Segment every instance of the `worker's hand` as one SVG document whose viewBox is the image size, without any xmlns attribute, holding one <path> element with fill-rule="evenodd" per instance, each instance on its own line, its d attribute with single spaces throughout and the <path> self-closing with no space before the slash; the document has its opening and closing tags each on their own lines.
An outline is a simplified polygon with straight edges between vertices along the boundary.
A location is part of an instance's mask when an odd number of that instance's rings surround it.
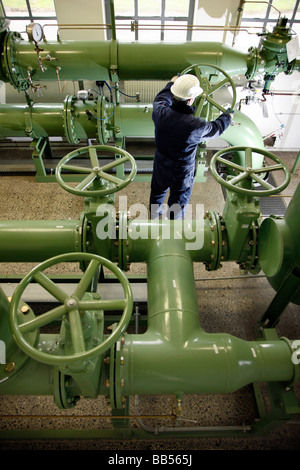
<svg viewBox="0 0 300 470">
<path fill-rule="evenodd" d="M 234 112 L 235 111 L 230 108 L 229 107 L 226 111 L 226 113 L 230 115 L 231 117 L 232 118 L 233 118 Z"/>
<path fill-rule="evenodd" d="M 171 82 L 175 82 L 179 77 L 179 75 L 174 76 L 171 80 Z"/>
</svg>

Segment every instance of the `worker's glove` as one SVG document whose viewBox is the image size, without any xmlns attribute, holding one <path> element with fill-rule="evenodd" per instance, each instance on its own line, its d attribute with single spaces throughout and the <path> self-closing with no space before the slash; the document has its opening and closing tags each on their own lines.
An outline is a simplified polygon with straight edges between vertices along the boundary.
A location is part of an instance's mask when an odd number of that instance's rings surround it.
<svg viewBox="0 0 300 470">
<path fill-rule="evenodd" d="M 226 111 L 226 113 L 231 115 L 232 117 L 234 113 L 234 110 L 230 108 L 229 107 Z"/>
</svg>

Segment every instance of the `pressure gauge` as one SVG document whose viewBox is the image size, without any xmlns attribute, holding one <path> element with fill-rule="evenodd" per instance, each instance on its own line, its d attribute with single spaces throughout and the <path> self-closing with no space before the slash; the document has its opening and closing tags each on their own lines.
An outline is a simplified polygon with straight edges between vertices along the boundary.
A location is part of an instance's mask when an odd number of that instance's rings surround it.
<svg viewBox="0 0 300 470">
<path fill-rule="evenodd" d="M 39 42 L 43 39 L 44 34 L 42 26 L 38 23 L 30 23 L 26 28 L 26 30 L 28 37 L 30 41 Z"/>
</svg>

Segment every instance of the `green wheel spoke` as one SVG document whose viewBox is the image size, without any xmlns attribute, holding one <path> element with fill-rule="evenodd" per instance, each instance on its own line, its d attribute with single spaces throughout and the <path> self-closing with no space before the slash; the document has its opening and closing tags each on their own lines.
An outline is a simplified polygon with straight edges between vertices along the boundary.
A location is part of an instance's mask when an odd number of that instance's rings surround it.
<svg viewBox="0 0 300 470">
<path fill-rule="evenodd" d="M 248 172 L 244 172 L 239 175 L 231 179 L 230 178 L 230 183 L 231 185 L 235 185 L 240 182 L 247 178 L 249 176 Z"/>
<path fill-rule="evenodd" d="M 199 117 L 203 108 L 205 101 L 205 97 L 201 97 L 200 95 L 200 100 L 196 108 L 195 115 L 195 116 Z"/>
<path fill-rule="evenodd" d="M 64 303 L 64 302 L 68 296 L 60 287 L 51 280 L 43 273 L 39 271 L 34 274 L 33 279 L 37 282 L 54 297 L 62 303 Z"/>
<path fill-rule="evenodd" d="M 81 300 L 86 291 L 88 291 L 90 285 L 99 267 L 99 263 L 96 259 L 92 259 L 89 264 L 82 278 L 79 283 L 74 292 L 74 296 Z"/>
<path fill-rule="evenodd" d="M 238 171 L 240 172 L 244 172 L 245 170 L 245 168 L 240 165 L 239 165 L 234 162 L 232 162 L 221 157 L 218 157 L 217 160 L 219 163 L 223 163 L 224 164 L 228 167 Z"/>
<path fill-rule="evenodd" d="M 249 175 L 257 182 L 262 186 L 267 189 L 275 189 L 275 187 L 262 178 L 257 175 L 258 174 L 252 173 Z"/>
<path fill-rule="evenodd" d="M 80 173 L 84 174 L 88 173 L 88 175 L 91 171 L 91 169 L 84 167 L 76 166 L 72 165 L 68 165 L 66 164 L 61 166 L 61 169 L 72 173 Z"/>
<path fill-rule="evenodd" d="M 207 96 L 206 99 L 209 103 L 218 109 L 224 112 L 226 110 L 223 107 L 209 96 Z"/>
<path fill-rule="evenodd" d="M 202 78 L 202 77 L 199 67 L 194 67 L 194 70 L 195 74 L 201 84 Z"/>
<path fill-rule="evenodd" d="M 277 165 L 272 165 L 268 166 L 258 169 L 254 169 L 253 172 L 258 173 L 262 173 L 274 171 L 283 170 L 284 168 L 282 164 L 275 164 Z"/>
<path fill-rule="evenodd" d="M 94 172 L 91 172 L 88 176 L 81 181 L 76 187 L 76 190 L 83 190 L 89 187 L 95 179 L 97 176 L 98 175 Z"/>
<path fill-rule="evenodd" d="M 107 181 L 113 183 L 117 186 L 121 184 L 123 181 L 123 180 L 113 175 L 106 173 L 101 170 L 98 173 L 100 177 L 101 177 Z"/>
<path fill-rule="evenodd" d="M 92 167 L 92 168 L 99 167 L 99 162 L 96 149 L 92 147 L 90 147 L 89 150 L 89 155 Z"/>
<path fill-rule="evenodd" d="M 253 163 L 252 154 L 252 149 L 250 148 L 246 148 L 245 151 L 245 166 L 248 168 L 252 168 Z"/>
<path fill-rule="evenodd" d="M 64 305 L 55 308 L 39 316 L 32 320 L 27 322 L 20 325 L 19 324 L 19 329 L 22 334 L 25 334 L 35 330 L 52 322 L 60 318 L 66 311 L 66 309 Z"/>
<path fill-rule="evenodd" d="M 209 96 L 210 95 L 216 91 L 220 88 L 224 86 L 227 82 L 228 84 L 228 78 L 225 78 L 225 79 L 210 87 L 208 91 Z"/>
<path fill-rule="evenodd" d="M 124 156 L 125 157 L 120 157 L 115 159 L 114 161 L 102 166 L 101 169 L 101 171 L 105 172 L 110 170 L 128 161 L 129 160 L 128 157 Z"/>
<path fill-rule="evenodd" d="M 73 348 L 74 349 L 74 353 L 77 354 L 81 353 L 85 351 L 85 346 L 84 335 L 83 333 L 81 319 L 79 311 L 76 309 L 69 311 L 69 318 L 70 330 Z"/>
</svg>

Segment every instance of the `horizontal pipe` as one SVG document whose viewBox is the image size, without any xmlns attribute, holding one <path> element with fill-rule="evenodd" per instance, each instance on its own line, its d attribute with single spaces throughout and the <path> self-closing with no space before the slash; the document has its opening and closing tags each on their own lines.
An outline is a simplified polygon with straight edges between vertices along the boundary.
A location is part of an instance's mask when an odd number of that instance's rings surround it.
<svg viewBox="0 0 300 470">
<path fill-rule="evenodd" d="M 125 366 L 123 370 L 124 384 L 123 394 L 130 395 L 181 393 L 232 393 L 251 383 L 279 381 L 288 382 L 293 380 L 294 374 L 294 367 L 291 359 L 292 355 L 291 350 L 284 340 L 271 341 L 245 341 L 224 333 L 215 334 L 202 332 L 198 326 L 196 332 L 188 337 L 181 345 L 172 343 L 153 330 L 149 330 L 142 335 L 134 336 L 127 335 L 125 344 L 122 352 Z M 172 321 L 171 314 L 164 318 L 160 316 L 161 323 L 165 325 Z"/>
<path fill-rule="evenodd" d="M 64 253 L 81 251 L 79 221 L 65 220 L 36 220 L 6 221 L 0 220 L 0 262 L 29 262 L 42 261 L 48 258 Z"/>
<path fill-rule="evenodd" d="M 172 243 L 177 239 L 182 241 L 186 251 L 191 258 L 195 261 L 210 262 L 212 253 L 212 232 L 210 223 L 208 219 L 204 219 L 204 207 L 200 204 L 198 207 L 197 219 L 175 220 L 142 220 L 135 218 L 129 222 L 126 231 L 127 251 L 131 262 L 147 262 L 154 244 L 168 240 Z M 135 207 L 138 211 L 139 204 Z M 135 214 L 131 213 L 132 217 Z"/>
<path fill-rule="evenodd" d="M 139 42 L 131 43 L 112 41 L 91 41 L 43 42 L 39 45 L 42 50 L 40 54 L 43 70 L 39 65 L 37 53 L 32 43 L 14 38 L 8 52 L 13 53 L 13 61 L 18 64 L 18 70 L 25 80 L 27 76 L 28 68 L 31 72 L 31 78 L 35 81 L 48 81 L 57 80 L 57 67 L 59 67 L 59 80 L 108 80 L 114 77 L 115 71 L 120 80 L 145 79 L 169 79 L 174 75 L 182 71 L 191 65 L 199 63 L 207 63 L 225 68 L 230 75 L 246 74 L 248 67 L 248 53 L 237 51 L 223 44 L 214 42 L 187 42 L 178 44 L 170 43 L 145 43 Z M 2 79 L 7 82 L 6 70 L 2 70 Z M 47 61 L 47 57 L 53 59 Z"/>
<path fill-rule="evenodd" d="M 54 386 L 53 382 L 54 368 L 28 358 L 25 364 L 19 368 L 19 364 L 15 364 L 18 368 L 15 374 L 13 370 L 11 374 L 6 373 L 5 379 L 0 380 L 0 395 L 30 395 L 37 396 L 41 395 L 49 396 L 53 396 L 54 392 Z"/>
<path fill-rule="evenodd" d="M 75 100 L 72 106 L 72 133 L 78 141 L 93 138 L 101 139 L 102 134 L 105 134 L 107 125 L 113 130 L 116 123 L 123 137 L 132 138 L 141 137 L 154 138 L 154 125 L 152 119 L 152 104 L 121 104 L 117 106 L 114 113 L 108 111 L 107 116 L 111 118 L 99 121 L 95 102 L 91 100 L 84 101 Z M 0 134 L 7 137 L 26 136 L 32 129 L 32 136 L 43 137 L 65 136 L 69 139 L 69 123 L 65 116 L 63 104 L 39 104 L 35 103 L 30 107 L 21 104 L 13 105 L 0 105 Z M 235 111 L 233 124 L 222 134 L 221 139 L 225 141 L 231 146 L 241 145 L 248 147 L 264 148 L 264 143 L 260 132 L 255 123 L 248 117 L 239 111 Z M 253 153 L 253 168 L 262 168 L 264 158 L 261 154 Z M 245 165 L 245 153 L 236 151 L 235 160 L 237 164 Z M 119 113 L 119 120 L 115 117 Z"/>
</svg>

